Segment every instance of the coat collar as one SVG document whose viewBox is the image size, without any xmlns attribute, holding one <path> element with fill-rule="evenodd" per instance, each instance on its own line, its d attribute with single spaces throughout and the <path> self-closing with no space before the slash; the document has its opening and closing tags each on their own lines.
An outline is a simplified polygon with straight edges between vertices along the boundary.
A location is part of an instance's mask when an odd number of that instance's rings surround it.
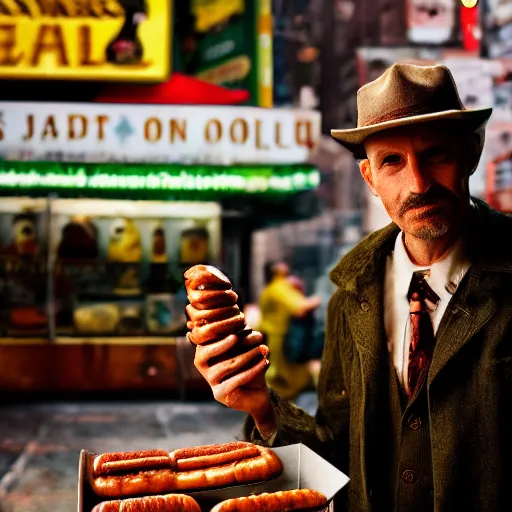
<svg viewBox="0 0 512 512">
<path fill-rule="evenodd" d="M 383 277 L 385 270 L 386 257 L 392 252 L 396 238 L 401 230 L 393 222 L 386 227 L 371 234 L 347 254 L 330 273 L 330 278 L 338 287 L 355 295 L 362 300 L 366 298 L 368 285 Z M 503 243 L 505 233 L 512 233 L 512 217 L 500 213 L 492 209 L 480 199 L 472 198 L 473 203 L 468 230 L 467 240 L 468 256 L 472 265 L 481 271 L 502 272 L 512 272 L 512 253 Z"/>
</svg>

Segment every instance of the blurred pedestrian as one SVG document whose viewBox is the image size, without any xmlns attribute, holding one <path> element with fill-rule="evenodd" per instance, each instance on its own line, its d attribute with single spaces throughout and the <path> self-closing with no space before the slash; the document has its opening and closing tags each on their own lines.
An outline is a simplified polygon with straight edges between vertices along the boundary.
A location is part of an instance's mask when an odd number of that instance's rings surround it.
<svg viewBox="0 0 512 512">
<path fill-rule="evenodd" d="M 315 389 L 317 384 L 321 365 L 321 359 L 323 348 L 324 335 L 323 331 L 318 332 L 316 313 L 317 308 L 312 309 L 302 316 L 293 316 L 290 320 L 290 324 L 284 345 L 284 355 L 288 362 L 297 363 L 306 363 L 312 378 Z M 302 296 L 306 297 L 306 287 L 304 281 L 299 277 L 295 275 L 291 275 L 287 278 L 292 285 Z"/>
<path fill-rule="evenodd" d="M 299 393 L 312 385 L 313 381 L 307 362 L 296 363 L 288 361 L 284 351 L 285 341 L 289 331 L 292 318 L 300 318 L 304 317 L 320 305 L 320 299 L 315 296 L 309 298 L 295 288 L 293 284 L 289 279 L 290 269 L 285 262 L 267 263 L 265 270 L 267 284 L 260 297 L 261 320 L 259 329 L 266 339 L 266 343 L 270 350 L 270 357 L 271 364 L 266 375 L 267 385 L 285 398 L 294 399 Z"/>
</svg>

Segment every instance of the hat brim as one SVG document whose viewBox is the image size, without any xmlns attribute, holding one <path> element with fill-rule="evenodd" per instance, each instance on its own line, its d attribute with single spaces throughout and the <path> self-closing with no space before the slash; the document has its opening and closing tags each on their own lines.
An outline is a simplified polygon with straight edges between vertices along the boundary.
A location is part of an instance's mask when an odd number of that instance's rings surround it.
<svg viewBox="0 0 512 512">
<path fill-rule="evenodd" d="M 470 133 L 478 131 L 484 128 L 492 113 L 493 108 L 481 108 L 483 109 L 461 110 L 451 110 L 429 114 L 418 115 L 384 122 L 364 127 L 349 129 L 334 129 L 330 132 L 332 137 L 341 144 L 352 152 L 356 158 L 366 158 L 366 152 L 364 146 L 364 142 L 369 136 L 382 131 L 398 127 L 441 120 L 454 120 L 462 122 L 466 128 Z"/>
</svg>

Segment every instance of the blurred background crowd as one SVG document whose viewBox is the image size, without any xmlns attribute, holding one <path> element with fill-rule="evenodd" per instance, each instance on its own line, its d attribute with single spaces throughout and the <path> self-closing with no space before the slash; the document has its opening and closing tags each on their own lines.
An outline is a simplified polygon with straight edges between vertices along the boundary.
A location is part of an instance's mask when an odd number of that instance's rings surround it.
<svg viewBox="0 0 512 512">
<path fill-rule="evenodd" d="M 512 0 L 178 0 L 23 0 L 0 0 L 0 396 L 4 398 L 81 395 L 105 397 L 110 393 L 186 399 L 211 394 L 193 366 L 194 351 L 186 339 L 184 269 L 201 262 L 216 265 L 230 277 L 250 325 L 262 331 L 271 349 L 270 386 L 293 400 L 304 390 L 314 390 L 320 365 L 326 307 L 333 290 L 328 274 L 338 260 L 367 234 L 390 222 L 379 201 L 367 193 L 352 155 L 330 138 L 330 129 L 357 126 L 356 91 L 395 62 L 443 63 L 451 69 L 466 107 L 494 106 L 482 160 L 470 183 L 473 193 L 501 211 L 512 212 Z M 23 449 L 5 434 L 0 452 L 14 454 Z M 0 459 L 0 492 L 3 473 L 15 459 Z"/>
</svg>

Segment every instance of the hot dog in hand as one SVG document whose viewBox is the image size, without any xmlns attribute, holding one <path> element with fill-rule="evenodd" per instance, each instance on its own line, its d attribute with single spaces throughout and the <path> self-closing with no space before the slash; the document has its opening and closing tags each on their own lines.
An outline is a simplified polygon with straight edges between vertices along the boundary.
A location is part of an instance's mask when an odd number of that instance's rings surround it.
<svg viewBox="0 0 512 512">
<path fill-rule="evenodd" d="M 270 392 L 265 380 L 265 373 L 269 364 L 269 349 L 263 342 L 262 334 L 245 325 L 245 320 L 236 303 L 236 295 L 228 278 L 215 267 L 206 265 L 197 265 L 187 270 L 184 275 L 185 286 L 190 303 L 186 309 L 188 318 L 189 340 L 196 345 L 194 365 L 210 386 L 216 400 L 231 408 L 246 412 L 252 416 L 263 438 L 269 438 L 275 430 L 277 422 L 270 398 Z"/>
</svg>

